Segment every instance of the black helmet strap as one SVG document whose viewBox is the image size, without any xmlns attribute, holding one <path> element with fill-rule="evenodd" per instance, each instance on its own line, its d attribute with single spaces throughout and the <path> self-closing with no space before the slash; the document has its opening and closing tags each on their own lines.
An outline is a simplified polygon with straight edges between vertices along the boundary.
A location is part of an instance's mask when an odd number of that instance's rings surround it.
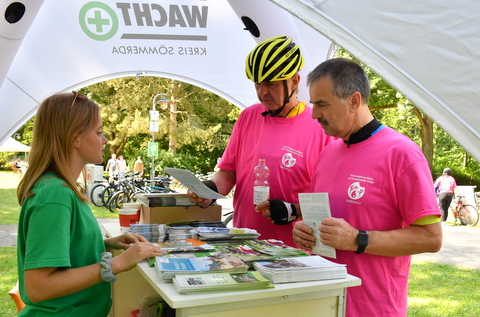
<svg viewBox="0 0 480 317">
<path fill-rule="evenodd" d="M 288 87 L 287 82 L 285 79 L 284 82 L 285 90 L 288 96 L 286 98 L 283 105 L 278 109 L 274 111 L 269 110 L 262 112 L 262 116 L 264 116 L 268 115 L 271 117 L 277 116 L 278 114 L 282 112 L 282 111 L 288 102 L 289 104 L 289 102 L 295 91 L 295 89 L 293 89 L 289 96 L 288 93 Z"/>
</svg>

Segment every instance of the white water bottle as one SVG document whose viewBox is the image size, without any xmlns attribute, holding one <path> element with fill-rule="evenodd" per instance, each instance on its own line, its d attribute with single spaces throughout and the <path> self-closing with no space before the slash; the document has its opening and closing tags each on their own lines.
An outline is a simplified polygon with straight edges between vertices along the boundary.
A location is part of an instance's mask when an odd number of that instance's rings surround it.
<svg viewBox="0 0 480 317">
<path fill-rule="evenodd" d="M 254 197 L 253 198 L 254 206 L 258 205 L 261 201 L 268 200 L 270 192 L 270 187 L 268 182 L 269 170 L 265 163 L 265 159 L 259 159 L 258 165 L 254 169 L 255 180 L 253 189 L 253 193 Z"/>
</svg>

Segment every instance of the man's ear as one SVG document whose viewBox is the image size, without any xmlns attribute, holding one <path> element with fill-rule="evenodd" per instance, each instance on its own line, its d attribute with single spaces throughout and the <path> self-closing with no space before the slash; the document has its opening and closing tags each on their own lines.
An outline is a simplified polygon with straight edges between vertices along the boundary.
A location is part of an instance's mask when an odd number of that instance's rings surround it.
<svg viewBox="0 0 480 317">
<path fill-rule="evenodd" d="M 291 77 L 292 83 L 292 90 L 298 89 L 299 84 L 300 80 L 300 76 L 297 72 L 295 75 Z"/>
<path fill-rule="evenodd" d="M 360 92 L 355 92 L 350 95 L 350 101 L 349 103 L 350 111 L 353 112 L 357 111 L 358 109 L 362 104 L 362 98 Z"/>
</svg>

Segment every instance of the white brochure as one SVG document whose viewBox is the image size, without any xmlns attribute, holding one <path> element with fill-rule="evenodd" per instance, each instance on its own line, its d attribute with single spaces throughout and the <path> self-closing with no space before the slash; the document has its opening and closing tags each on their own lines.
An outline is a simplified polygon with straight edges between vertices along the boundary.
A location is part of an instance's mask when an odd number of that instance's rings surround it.
<svg viewBox="0 0 480 317">
<path fill-rule="evenodd" d="M 167 173 L 176 179 L 185 186 L 191 191 L 197 194 L 200 198 L 213 199 L 226 198 L 226 197 L 214 191 L 208 187 L 201 181 L 197 178 L 195 176 L 190 170 L 166 167 L 164 169 L 166 173 Z"/>
<path fill-rule="evenodd" d="M 312 247 L 311 253 L 320 255 L 332 258 L 336 258 L 336 251 L 334 248 L 325 245 L 320 242 L 320 233 L 318 228 L 321 222 L 324 218 L 331 217 L 331 214 L 329 202 L 328 193 L 299 193 L 299 203 L 304 223 L 306 224 L 314 230 L 313 234 L 316 238 L 316 245 Z"/>
</svg>

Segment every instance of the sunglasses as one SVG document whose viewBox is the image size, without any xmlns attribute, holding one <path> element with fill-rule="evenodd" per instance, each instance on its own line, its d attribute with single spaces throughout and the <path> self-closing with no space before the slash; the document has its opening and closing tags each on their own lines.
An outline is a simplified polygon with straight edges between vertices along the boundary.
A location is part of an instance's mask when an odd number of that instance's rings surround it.
<svg viewBox="0 0 480 317">
<path fill-rule="evenodd" d="M 71 109 L 74 106 L 75 102 L 77 99 L 82 100 L 88 100 L 88 98 L 80 93 L 76 91 L 72 91 L 73 95 L 74 93 L 74 98 L 71 105 Z"/>
</svg>

